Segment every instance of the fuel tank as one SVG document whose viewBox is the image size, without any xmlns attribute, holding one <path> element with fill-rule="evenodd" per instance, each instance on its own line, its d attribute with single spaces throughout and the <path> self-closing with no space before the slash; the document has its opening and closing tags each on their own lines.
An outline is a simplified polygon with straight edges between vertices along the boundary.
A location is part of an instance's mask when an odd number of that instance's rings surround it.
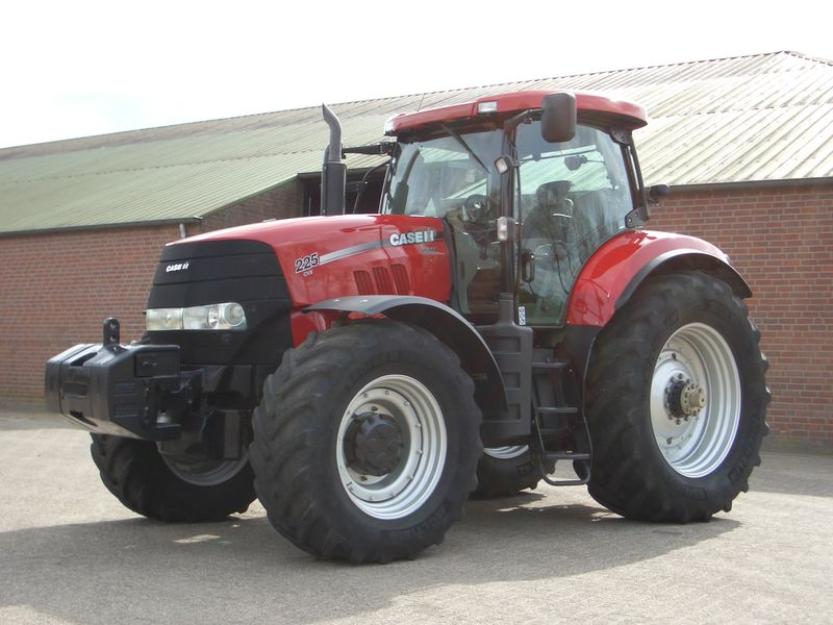
<svg viewBox="0 0 833 625">
<path fill-rule="evenodd" d="M 255 241 L 270 246 L 277 256 L 294 308 L 299 308 L 324 300 L 343 296 L 387 294 L 396 295 L 416 295 L 442 302 L 449 302 L 452 288 L 450 254 L 446 243 L 444 221 L 435 218 L 414 216 L 363 214 L 325 217 L 311 217 L 264 222 L 211 232 L 171 243 L 167 247 L 224 241 Z"/>
</svg>

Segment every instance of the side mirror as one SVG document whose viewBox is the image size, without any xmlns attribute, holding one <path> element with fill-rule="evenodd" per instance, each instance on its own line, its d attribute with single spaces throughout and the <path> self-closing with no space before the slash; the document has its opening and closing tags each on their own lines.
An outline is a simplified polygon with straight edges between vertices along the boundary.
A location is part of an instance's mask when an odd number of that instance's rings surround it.
<svg viewBox="0 0 833 625">
<path fill-rule="evenodd" d="M 575 96 L 570 93 L 562 92 L 545 96 L 542 101 L 541 134 L 546 141 L 552 143 L 559 143 L 571 141 L 575 135 L 577 119 L 577 109 Z"/>
<path fill-rule="evenodd" d="M 663 198 L 667 196 L 671 193 L 670 187 L 665 184 L 652 185 L 648 190 L 648 197 L 650 202 L 655 204 L 659 202 Z"/>
</svg>

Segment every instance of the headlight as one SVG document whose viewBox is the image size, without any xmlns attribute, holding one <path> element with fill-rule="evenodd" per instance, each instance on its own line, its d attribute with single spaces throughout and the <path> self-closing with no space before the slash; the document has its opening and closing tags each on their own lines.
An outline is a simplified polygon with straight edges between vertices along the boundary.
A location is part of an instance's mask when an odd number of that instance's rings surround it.
<svg viewBox="0 0 833 625">
<path fill-rule="evenodd" d="M 146 310 L 146 330 L 151 331 L 176 330 L 243 330 L 247 328 L 244 308 L 238 303 L 231 302 L 181 308 L 170 308 L 150 309 Z"/>
</svg>

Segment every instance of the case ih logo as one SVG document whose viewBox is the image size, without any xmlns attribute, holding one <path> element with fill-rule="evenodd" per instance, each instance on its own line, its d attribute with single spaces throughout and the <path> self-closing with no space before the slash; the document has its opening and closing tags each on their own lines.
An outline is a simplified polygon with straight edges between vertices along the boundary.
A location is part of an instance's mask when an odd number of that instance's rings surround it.
<svg viewBox="0 0 833 625">
<path fill-rule="evenodd" d="M 428 243 L 435 241 L 437 236 L 437 231 L 433 230 L 426 230 L 422 231 L 419 231 L 403 233 L 394 233 L 390 235 L 389 241 L 392 246 L 400 246 L 404 245 Z"/>
<path fill-rule="evenodd" d="M 178 263 L 167 265 L 166 269 L 166 273 L 175 272 L 185 270 L 187 270 L 189 266 L 189 260 L 182 263 Z"/>
</svg>

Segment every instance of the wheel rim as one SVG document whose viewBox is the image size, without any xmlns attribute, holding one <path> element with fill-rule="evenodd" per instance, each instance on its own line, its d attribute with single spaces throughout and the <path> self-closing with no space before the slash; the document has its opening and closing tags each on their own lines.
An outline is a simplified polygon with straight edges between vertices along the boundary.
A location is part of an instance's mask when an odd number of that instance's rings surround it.
<svg viewBox="0 0 833 625">
<path fill-rule="evenodd" d="M 160 454 L 167 467 L 180 479 L 190 484 L 205 487 L 218 485 L 228 481 L 240 472 L 248 462 L 248 454 L 243 452 L 240 458 L 224 460 L 206 459 L 186 459 L 182 457 Z"/>
<path fill-rule="evenodd" d="M 487 455 L 500 460 L 508 460 L 516 458 L 526 453 L 529 448 L 525 445 L 520 446 L 508 446 L 492 448 L 484 448 L 483 452 Z"/>
<path fill-rule="evenodd" d="M 654 369 L 650 399 L 651 423 L 658 447 L 666 461 L 677 473 L 690 478 L 702 477 L 715 471 L 725 459 L 734 444 L 740 419 L 741 405 L 741 385 L 735 358 L 728 344 L 721 334 L 711 326 L 701 323 L 691 323 L 676 330 L 662 348 Z"/>
<path fill-rule="evenodd" d="M 433 394 L 419 380 L 403 375 L 386 375 L 371 381 L 353 397 L 342 417 L 337 436 L 336 457 L 339 478 L 346 493 L 356 506 L 371 517 L 387 520 L 404 518 L 417 510 L 432 494 L 443 472 L 447 451 L 447 436 L 443 414 Z M 357 469 L 345 450 L 351 443 L 348 435 L 352 424 L 366 415 L 383 415 L 391 427 L 397 427 L 401 450 L 395 463 L 384 475 L 372 475 Z"/>
</svg>

